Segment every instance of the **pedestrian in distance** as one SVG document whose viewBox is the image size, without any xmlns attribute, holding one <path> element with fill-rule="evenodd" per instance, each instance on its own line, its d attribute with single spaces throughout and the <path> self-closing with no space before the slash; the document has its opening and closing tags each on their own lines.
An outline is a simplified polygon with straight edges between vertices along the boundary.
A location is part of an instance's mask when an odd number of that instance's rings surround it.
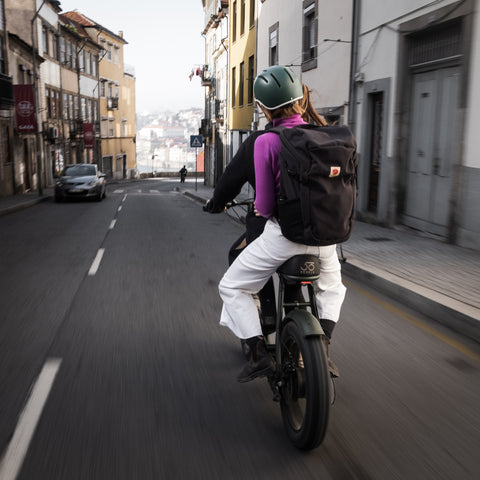
<svg viewBox="0 0 480 480">
<path fill-rule="evenodd" d="M 181 183 L 184 183 L 187 175 L 187 170 L 185 165 L 180 169 L 179 173 L 180 175 L 180 179 Z"/>
<path fill-rule="evenodd" d="M 220 324 L 229 327 L 236 336 L 247 341 L 252 353 L 250 358 L 236 379 L 241 382 L 246 382 L 258 377 L 266 375 L 272 371 L 273 365 L 265 344 L 258 312 L 253 295 L 260 291 L 281 264 L 293 256 L 299 254 L 313 254 L 319 257 L 321 264 L 321 273 L 319 279 L 314 282 L 315 296 L 321 325 L 326 336 L 326 347 L 328 356 L 328 344 L 339 317 L 346 291 L 341 279 L 340 264 L 337 256 L 336 245 L 320 246 L 311 246 L 292 242 L 283 236 L 276 215 L 276 198 L 279 192 L 280 176 L 280 167 L 279 163 L 281 144 L 278 134 L 267 131 L 255 139 L 254 150 L 255 182 L 256 191 L 255 207 L 258 214 L 266 219 L 265 229 L 258 239 L 246 246 L 224 275 L 219 284 L 219 292 L 223 302 Z M 299 79 L 289 67 L 273 66 L 260 73 L 254 81 L 254 90 L 255 100 L 273 127 L 280 126 L 290 128 L 306 123 L 301 116 L 314 109 Z M 329 366 L 332 375 L 338 376 L 338 371 L 330 359 Z"/>
</svg>

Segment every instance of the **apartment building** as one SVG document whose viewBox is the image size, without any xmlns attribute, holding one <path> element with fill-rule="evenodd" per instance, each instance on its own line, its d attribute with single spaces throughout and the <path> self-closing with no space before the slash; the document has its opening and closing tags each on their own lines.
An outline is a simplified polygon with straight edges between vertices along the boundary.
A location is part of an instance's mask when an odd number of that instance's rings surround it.
<svg viewBox="0 0 480 480">
<path fill-rule="evenodd" d="M 65 16 L 81 24 L 92 40 L 100 46 L 99 63 L 99 85 L 98 89 L 100 122 L 101 152 L 100 169 L 112 178 L 128 178 L 136 174 L 136 131 L 135 108 L 135 78 L 133 72 L 125 68 L 123 50 L 126 41 L 123 37 L 123 31 L 116 34 L 77 11 L 66 12 Z"/>
<path fill-rule="evenodd" d="M 256 0 L 230 0 L 229 63 L 229 100 L 228 104 L 229 112 L 228 122 L 230 133 L 230 147 L 232 156 L 242 142 L 255 127 L 254 123 L 254 107 L 253 84 L 256 74 L 257 33 L 256 32 L 257 4 Z"/>
<path fill-rule="evenodd" d="M 95 125 L 98 125 L 99 115 L 98 83 L 99 79 L 98 65 L 101 49 L 99 45 L 92 40 L 82 25 L 64 14 L 59 15 L 61 36 L 56 40 L 61 70 L 61 92 L 46 84 L 47 116 L 51 116 L 52 104 L 58 100 L 57 110 L 61 108 L 60 116 L 61 120 L 61 141 L 64 145 L 64 163 L 97 163 L 100 157 L 100 148 L 99 137 L 95 135 Z M 62 167 L 62 162 L 57 162 L 58 170 Z M 49 136 L 55 138 L 55 132 Z"/>
<path fill-rule="evenodd" d="M 229 0 L 208 0 L 203 2 L 205 15 L 205 27 L 202 33 L 205 38 L 205 65 L 200 67 L 201 83 L 205 88 L 205 114 L 200 131 L 204 138 L 205 179 L 207 184 L 213 186 L 221 175 L 229 158 L 228 100 L 228 48 L 229 43 L 228 32 L 228 24 Z"/>
<path fill-rule="evenodd" d="M 303 82 L 309 87 L 313 104 L 317 111 L 333 122 L 346 123 L 348 111 L 351 50 L 352 12 L 352 0 L 338 0 L 334 2 L 327 0 L 265 0 L 258 3 L 257 50 L 257 66 L 258 72 L 271 65 L 289 65 Z M 265 121 L 260 117 L 260 127 Z"/>
<path fill-rule="evenodd" d="M 401 224 L 462 246 L 480 249 L 480 212 L 478 205 L 480 186 L 480 161 L 476 139 L 480 115 L 480 97 L 478 86 L 480 79 L 480 20 L 477 0 L 437 1 L 406 0 L 402 2 L 384 4 L 370 0 L 363 0 L 356 16 L 357 42 L 354 75 L 354 124 L 360 152 L 358 214 L 362 218 L 388 225 Z"/>
</svg>

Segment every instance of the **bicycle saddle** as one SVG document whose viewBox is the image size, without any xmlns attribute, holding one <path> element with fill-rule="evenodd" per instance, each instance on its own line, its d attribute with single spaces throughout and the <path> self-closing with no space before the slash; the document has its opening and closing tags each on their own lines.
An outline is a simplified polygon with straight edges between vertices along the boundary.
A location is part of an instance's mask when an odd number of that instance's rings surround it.
<svg viewBox="0 0 480 480">
<path fill-rule="evenodd" d="M 288 280 L 295 281 L 310 281 L 318 279 L 320 275 L 320 261 L 317 256 L 308 254 L 302 254 L 300 255 L 295 255 L 288 260 L 277 269 L 277 273 Z"/>
</svg>

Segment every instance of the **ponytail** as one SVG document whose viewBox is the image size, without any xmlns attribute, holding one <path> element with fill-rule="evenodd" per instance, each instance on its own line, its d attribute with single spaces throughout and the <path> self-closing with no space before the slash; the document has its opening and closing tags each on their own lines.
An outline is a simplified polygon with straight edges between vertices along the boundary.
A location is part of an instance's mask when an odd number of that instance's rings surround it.
<svg viewBox="0 0 480 480">
<path fill-rule="evenodd" d="M 310 92 L 308 88 L 305 84 L 302 84 L 303 90 L 303 98 L 299 101 L 299 105 L 303 111 L 302 116 L 303 120 L 309 123 L 314 123 L 320 126 L 326 126 L 328 125 L 326 121 L 322 116 L 318 114 L 311 103 Z"/>
</svg>

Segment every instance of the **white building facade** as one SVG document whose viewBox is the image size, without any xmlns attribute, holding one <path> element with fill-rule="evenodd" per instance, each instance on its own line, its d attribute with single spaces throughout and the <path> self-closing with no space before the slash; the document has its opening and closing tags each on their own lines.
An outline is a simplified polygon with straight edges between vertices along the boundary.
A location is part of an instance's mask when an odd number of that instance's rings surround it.
<svg viewBox="0 0 480 480">
<path fill-rule="evenodd" d="M 478 206 L 480 195 L 480 160 L 475 142 L 475 135 L 479 120 L 480 98 L 477 85 L 480 79 L 479 29 L 478 0 L 450 1 L 406 0 L 402 2 L 363 0 L 357 17 L 358 39 L 354 78 L 354 126 L 359 148 L 359 194 L 357 210 L 360 217 L 388 225 L 401 224 L 436 236 L 440 239 L 480 250 L 480 213 Z"/>
<path fill-rule="evenodd" d="M 257 73 L 269 66 L 277 64 L 290 66 L 311 91 L 311 97 L 317 111 L 335 121 L 345 124 L 348 111 L 352 20 L 352 0 L 337 0 L 333 2 L 326 0 L 260 0 L 258 4 Z"/>
</svg>

